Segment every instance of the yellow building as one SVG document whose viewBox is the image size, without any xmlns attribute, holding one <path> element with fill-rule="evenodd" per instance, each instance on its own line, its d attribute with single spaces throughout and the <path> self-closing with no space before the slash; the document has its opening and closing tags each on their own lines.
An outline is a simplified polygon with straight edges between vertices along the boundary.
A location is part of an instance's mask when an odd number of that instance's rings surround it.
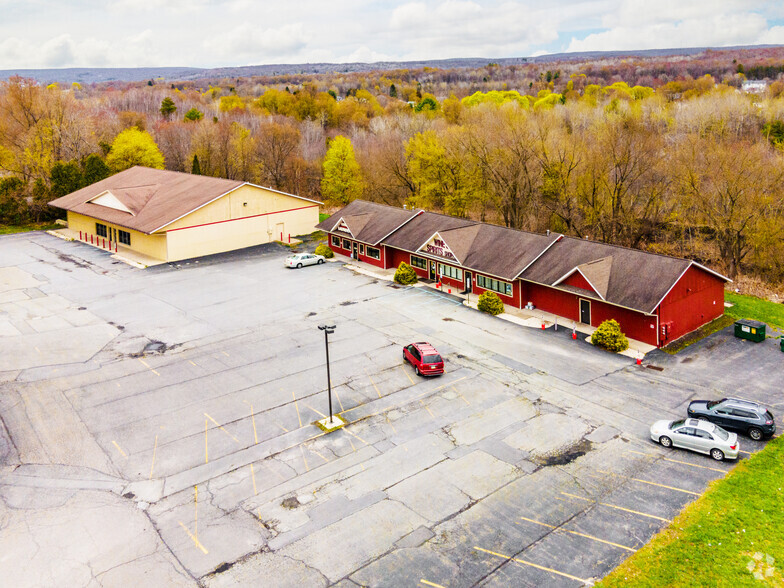
<svg viewBox="0 0 784 588">
<path fill-rule="evenodd" d="M 119 253 L 127 250 L 160 261 L 176 261 L 238 249 L 280 240 L 286 242 L 294 236 L 311 233 L 319 220 L 320 202 L 243 182 L 136 166 L 53 201 L 50 205 L 67 210 L 68 228 L 82 240 Z"/>
</svg>

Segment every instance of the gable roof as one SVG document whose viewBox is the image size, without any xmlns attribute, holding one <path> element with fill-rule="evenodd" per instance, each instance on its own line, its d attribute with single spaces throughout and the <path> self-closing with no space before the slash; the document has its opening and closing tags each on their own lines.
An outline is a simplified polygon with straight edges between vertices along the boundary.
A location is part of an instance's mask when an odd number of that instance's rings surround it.
<svg viewBox="0 0 784 588">
<path fill-rule="evenodd" d="M 464 268 L 511 281 L 518 278 L 568 291 L 649 314 L 653 313 L 664 298 L 690 267 L 694 266 L 725 281 L 729 279 L 693 261 L 570 237 L 555 233 L 543 235 L 425 211 L 410 211 L 356 200 L 317 226 L 331 233 L 342 218 L 357 239 L 367 242 L 366 235 L 379 236 L 381 226 L 390 231 L 378 241 L 390 247 L 454 263 Z M 437 235 L 457 258 L 457 262 L 421 250 Z M 594 289 L 590 291 L 562 283 L 577 271 Z M 383 215 L 391 215 L 387 222 L 382 219 Z M 348 217 L 356 218 L 352 225 Z"/>
<path fill-rule="evenodd" d="M 422 211 L 416 210 L 407 210 L 381 204 L 359 200 L 355 200 L 317 225 L 316 228 L 329 232 L 334 232 L 339 222 L 343 220 L 355 239 L 372 245 L 376 245 L 387 236 L 398 229 Z"/>
<path fill-rule="evenodd" d="M 542 235 L 430 212 L 424 212 L 384 240 L 385 245 L 416 253 L 434 234 L 438 233 L 458 259 L 463 267 L 486 273 L 496 277 L 513 280 L 531 263 L 556 241 L 560 238 L 560 234 Z"/>
<path fill-rule="evenodd" d="M 117 225 L 149 234 L 161 229 L 175 221 L 244 185 L 253 185 L 246 182 L 136 166 L 52 201 L 50 205 Z M 285 195 L 311 202 L 315 201 L 290 194 Z"/>
<path fill-rule="evenodd" d="M 565 237 L 520 275 L 522 279 L 567 290 L 572 289 L 560 283 L 578 270 L 596 290 L 597 297 L 611 303 L 650 314 L 654 312 L 664 297 L 690 266 L 694 265 L 724 280 L 729 279 L 689 260 L 660 255 L 624 247 L 569 237 Z"/>
</svg>

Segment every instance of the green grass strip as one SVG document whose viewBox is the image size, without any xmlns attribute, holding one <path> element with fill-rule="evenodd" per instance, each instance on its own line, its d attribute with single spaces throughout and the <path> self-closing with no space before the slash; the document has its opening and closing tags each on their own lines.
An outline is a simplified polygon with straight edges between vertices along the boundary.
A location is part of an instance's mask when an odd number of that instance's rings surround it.
<svg viewBox="0 0 784 588">
<path fill-rule="evenodd" d="M 42 230 L 52 230 L 62 228 L 60 225 L 49 223 L 31 223 L 33 224 L 21 225 L 0 225 L 0 235 Z"/>
<path fill-rule="evenodd" d="M 596 586 L 604 587 L 645 587 L 656 588 L 682 586 L 711 587 L 743 587 L 784 586 L 784 441 L 779 437 L 769 442 L 766 448 L 739 463 L 725 478 L 710 483 L 705 494 L 689 505 L 663 530 L 646 545 L 624 562 Z"/>
<path fill-rule="evenodd" d="M 725 300 L 734 305 L 726 309 L 725 313 L 738 319 L 743 318 L 757 320 L 780 329 L 784 329 L 784 304 L 776 303 L 753 296 L 740 294 L 732 292 L 725 292 Z"/>
</svg>

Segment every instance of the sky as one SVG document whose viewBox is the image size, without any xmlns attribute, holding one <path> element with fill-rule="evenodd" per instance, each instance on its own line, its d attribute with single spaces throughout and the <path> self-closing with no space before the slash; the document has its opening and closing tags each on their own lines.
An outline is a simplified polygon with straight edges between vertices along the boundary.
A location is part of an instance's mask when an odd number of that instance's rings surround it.
<svg viewBox="0 0 784 588">
<path fill-rule="evenodd" d="M 329 63 L 392 61 L 470 57 L 493 58 L 529 56 L 565 52 L 763 44 L 784 44 L 784 0 L 518 0 L 421 0 L 396 2 L 381 0 L 0 0 L 0 69 L 84 67 L 139 67 L 172 66 L 210 67 L 289 63 Z"/>
</svg>

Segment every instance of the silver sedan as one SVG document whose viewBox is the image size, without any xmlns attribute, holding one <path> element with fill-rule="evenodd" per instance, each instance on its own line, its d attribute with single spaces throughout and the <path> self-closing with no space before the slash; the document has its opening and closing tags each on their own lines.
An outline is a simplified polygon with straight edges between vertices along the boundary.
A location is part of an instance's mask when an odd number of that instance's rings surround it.
<svg viewBox="0 0 784 588">
<path fill-rule="evenodd" d="M 299 253 L 290 256 L 285 259 L 285 266 L 291 268 L 300 268 L 307 265 L 321 264 L 325 262 L 325 258 L 322 256 L 309 253 Z"/>
<path fill-rule="evenodd" d="M 737 435 L 726 431 L 720 427 L 710 422 L 696 419 L 683 419 L 679 420 L 661 420 L 656 422 L 651 426 L 650 433 L 651 439 L 665 447 L 678 447 L 709 455 L 715 460 L 734 459 L 738 458 L 739 448 Z"/>
</svg>

